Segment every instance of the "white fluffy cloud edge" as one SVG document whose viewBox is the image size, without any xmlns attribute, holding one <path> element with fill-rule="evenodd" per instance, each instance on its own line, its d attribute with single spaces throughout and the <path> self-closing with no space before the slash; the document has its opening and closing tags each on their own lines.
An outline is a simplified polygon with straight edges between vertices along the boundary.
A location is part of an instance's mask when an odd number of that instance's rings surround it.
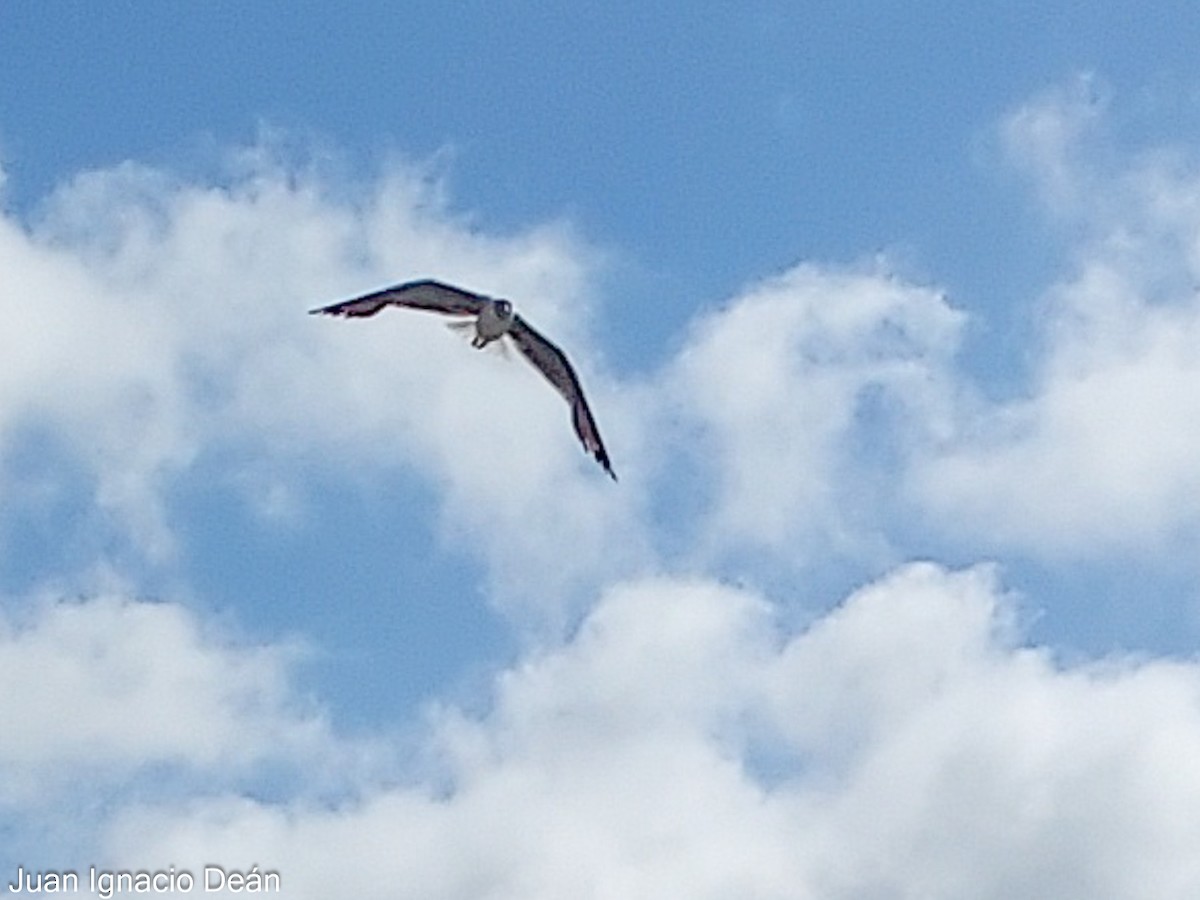
<svg viewBox="0 0 1200 900">
<path fill-rule="evenodd" d="M 21 723 L 0 764 L 9 785 L 66 765 L 112 781 L 162 759 L 207 776 L 193 793 L 142 793 L 113 806 L 81 840 L 106 870 L 202 872 L 205 866 L 279 873 L 286 897 L 417 897 L 1187 897 L 1200 885 L 1195 849 L 1200 819 L 1200 665 L 1167 661 L 1113 662 L 1063 668 L 1044 649 L 1021 646 L 1011 604 L 988 567 L 955 571 L 914 562 L 855 594 L 800 634 L 786 634 L 763 597 L 701 579 L 645 579 L 608 588 L 571 641 L 523 660 L 497 677 L 493 707 L 483 715 L 447 707 L 429 711 L 420 758 L 401 779 L 344 773 L 352 755 L 315 716 L 290 708 L 285 663 L 272 653 L 207 640 L 177 607 L 103 600 L 72 607 L 51 606 L 4 642 L 4 719 Z M 280 756 L 298 763 L 312 781 L 351 780 L 333 795 L 322 795 L 312 784 L 273 800 L 230 786 L 237 770 Z M 43 797 L 20 800 L 36 810 L 50 802 Z"/>
<path fill-rule="evenodd" d="M 492 600 L 520 628 L 530 610 L 585 595 L 581 624 L 561 640 L 539 642 L 495 678 L 487 710 L 431 706 L 412 735 L 343 736 L 297 682 L 301 644 L 248 645 L 184 602 L 147 602 L 120 586 L 68 603 L 49 592 L 0 606 L 0 833 L 7 870 L 73 868 L 279 871 L 285 897 L 562 898 L 1186 898 L 1200 891 L 1200 663 L 1147 656 L 1067 664 L 1023 634 L 1017 603 L 994 566 L 908 562 L 903 519 L 997 560 L 1010 551 L 1083 561 L 1194 540 L 1200 496 L 1200 300 L 1200 176 L 1175 155 L 1147 153 L 1112 172 L 1090 151 L 1105 104 L 1081 82 L 1036 98 L 1006 118 L 999 132 L 1057 215 L 1082 225 L 1070 273 L 1041 299 L 1041 342 L 1023 395 L 998 403 L 973 387 L 957 362 L 969 316 L 934 288 L 911 283 L 880 262 L 852 268 L 802 264 L 696 316 L 676 352 L 641 380 L 621 380 L 589 341 L 596 253 L 564 224 L 495 237 L 452 212 L 427 172 L 401 166 L 349 199 L 314 168 L 288 166 L 263 147 L 238 155 L 236 176 L 216 187 L 133 165 L 80 175 L 58 190 L 29 223 L 7 212 L 0 221 L 0 501 L 30 509 L 57 487 L 23 482 L 9 460 L 30 435 L 50 441 L 103 520 L 166 569 L 187 537 L 171 525 L 169 489 L 209 454 L 248 449 L 247 498 L 265 517 L 306 514 L 298 471 L 419 472 L 438 486 L 446 533 L 468 538 L 486 563 Z M 574 352 L 623 482 L 618 489 L 591 469 L 572 439 L 560 401 L 528 370 L 463 348 L 420 317 L 382 317 L 366 329 L 309 319 L 304 306 L 426 273 L 516 298 L 524 314 Z M 830 553 L 888 561 L 887 572 L 800 628 L 781 613 L 788 598 L 721 582 L 721 565 L 739 551 L 802 571 Z M 694 494 L 669 541 L 651 496 Z M 487 390 L 495 384 L 511 402 L 496 417 Z M 495 455 L 505 459 L 505 480 L 490 475 Z"/>
</svg>

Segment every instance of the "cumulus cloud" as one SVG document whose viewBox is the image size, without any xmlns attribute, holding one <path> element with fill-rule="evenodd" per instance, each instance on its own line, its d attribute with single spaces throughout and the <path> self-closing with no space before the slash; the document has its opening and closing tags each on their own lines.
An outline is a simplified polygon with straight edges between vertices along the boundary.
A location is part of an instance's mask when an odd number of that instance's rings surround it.
<svg viewBox="0 0 1200 900">
<path fill-rule="evenodd" d="M 145 602 L 114 596 L 99 596 L 92 599 L 60 602 L 43 597 L 20 608 L 6 610 L 0 621 L 0 719 L 13 724 L 0 751 L 0 803 L 24 803 L 75 778 L 80 770 L 119 780 L 151 765 L 173 765 L 207 771 L 246 772 L 268 759 L 295 761 L 333 754 L 335 743 L 323 713 L 297 696 L 291 686 L 303 651 L 299 644 L 250 645 L 222 635 L 219 629 L 178 604 Z"/>
<path fill-rule="evenodd" d="M 126 810 L 111 830 L 106 848 L 114 864 L 143 867 L 158 859 L 278 869 L 291 896 L 383 897 L 406 891 L 433 898 L 590 896 L 1040 898 L 1184 898 L 1200 889 L 1200 871 L 1190 850 L 1200 836 L 1200 780 L 1192 763 L 1200 749 L 1200 668 L 1193 663 L 1115 661 L 1064 668 L 1046 650 L 1022 645 L 1016 608 L 988 568 L 955 571 L 917 563 L 861 590 L 808 630 L 788 635 L 761 597 L 702 581 L 652 580 L 613 587 L 566 645 L 524 661 L 498 678 L 493 709 L 481 717 L 446 708 L 431 723 L 430 752 L 442 765 L 442 777 L 381 791 L 342 807 L 260 803 L 231 795 L 196 803 L 183 812 L 152 805 Z"/>
<path fill-rule="evenodd" d="M 241 157 L 225 185 L 196 184 L 132 164 L 79 176 L 51 196 L 30 228 L 7 217 L 0 228 L 0 306 L 8 323 L 0 342 L 8 363 L 0 375 L 0 451 L 34 431 L 63 447 L 94 486 L 93 499 L 150 559 L 169 560 L 177 545 L 164 495 L 205 456 L 234 446 L 271 463 L 255 470 L 277 480 L 289 462 L 348 473 L 416 469 L 444 488 L 448 534 L 458 542 L 466 536 L 492 561 L 498 583 L 520 582 L 521 570 L 508 562 L 521 556 L 547 594 L 572 581 L 563 548 L 575 547 L 580 569 L 636 552 L 636 530 L 630 522 L 620 542 L 598 524 L 623 517 L 621 495 L 592 484 L 562 401 L 526 365 L 467 351 L 431 318 L 385 316 L 369 325 L 312 319 L 308 308 L 403 278 L 428 274 L 520 299 L 526 316 L 572 350 L 610 440 L 619 433 L 618 400 L 598 374 L 586 343 L 588 254 L 565 226 L 550 225 L 507 237 L 488 236 L 445 207 L 439 188 L 420 168 L 395 167 L 358 198 L 336 195 L 315 172 L 293 172 L 264 150 Z M 277 483 L 258 492 L 257 498 L 281 497 L 288 486 Z M 575 514 L 584 508 L 599 510 L 595 518 Z"/>
<path fill-rule="evenodd" d="M 1052 556 L 1161 549 L 1182 537 L 1194 541 L 1200 492 L 1200 433 L 1192 425 L 1200 415 L 1200 396 L 1194 388 L 1200 375 L 1200 300 L 1196 249 L 1200 244 L 1200 171 L 1177 153 L 1147 152 L 1117 168 L 1095 144 L 1096 103 L 1084 90 L 1054 92 L 1011 114 L 1005 135 L 1044 189 L 1054 213 L 1082 226 L 1080 243 L 1067 275 L 1047 291 L 1040 304 L 1040 349 L 1026 394 L 1010 402 L 966 406 L 952 436 L 912 468 L 915 490 L 940 519 L 994 542 Z M 1061 199 L 1066 181 L 1084 185 L 1069 203 Z"/>
<path fill-rule="evenodd" d="M 904 443 L 906 422 L 919 421 L 922 429 L 935 428 L 945 414 L 947 375 L 965 318 L 937 291 L 903 282 L 882 267 L 841 270 L 802 265 L 774 279 L 754 285 L 725 308 L 699 318 L 664 379 L 664 400 L 675 414 L 680 444 L 692 444 L 700 479 L 714 492 L 700 543 L 706 556 L 741 544 L 804 555 L 803 546 L 852 551 L 864 524 L 852 519 L 880 495 L 869 470 L 895 465 L 896 459 L 865 450 L 871 435 L 891 431 Z"/>
<path fill-rule="evenodd" d="M 206 458 L 236 447 L 250 472 L 226 471 L 265 512 L 302 509 L 288 466 L 381 477 L 407 470 L 421 473 L 440 487 L 447 540 L 469 543 L 487 559 L 493 583 L 514 603 L 561 621 L 561 599 L 603 572 L 608 578 L 652 564 L 655 538 L 645 526 L 646 496 L 683 470 L 711 487 L 686 537 L 699 561 L 736 546 L 791 548 L 809 559 L 823 546 L 856 553 L 872 487 L 859 477 L 869 423 L 882 415 L 890 428 L 939 417 L 948 367 L 963 319 L 936 290 L 905 283 L 880 264 L 853 269 L 804 266 L 752 287 L 721 309 L 698 317 L 680 354 L 640 383 L 623 383 L 606 370 L 587 337 L 592 300 L 586 283 L 599 255 L 558 224 L 503 237 L 481 233 L 448 206 L 437 184 L 422 169 L 398 167 L 355 197 L 336 193 L 316 171 L 294 171 L 263 150 L 244 154 L 225 185 L 198 184 L 134 164 L 80 175 L 48 199 L 31 227 L 6 219 L 0 253 L 11 276 L 0 288 L 0 304 L 11 324 L 0 347 L 14 362 L 0 374 L 0 394 L 8 398 L 0 424 L 0 447 L 13 446 L 31 429 L 59 444 L 94 486 L 94 502 L 149 558 L 169 561 L 177 542 L 166 496 Z M 526 316 L 572 352 L 623 481 L 619 488 L 599 480 L 576 445 L 562 401 L 525 364 L 469 352 L 431 317 L 386 315 L 369 323 L 316 320 L 304 314 L 313 305 L 391 281 L 430 274 L 516 298 Z"/>
<path fill-rule="evenodd" d="M 665 551 L 701 567 L 745 548 L 799 565 L 830 555 L 894 560 L 909 516 L 935 531 L 1050 556 L 1109 547 L 1149 548 L 1194 529 L 1200 478 L 1194 437 L 1196 302 L 1200 181 L 1179 157 L 1148 153 L 1117 174 L 1092 146 L 1106 104 L 1085 78 L 1016 110 L 1003 124 L 1004 139 L 1061 214 L 1088 224 L 1069 273 L 1040 300 L 1039 347 L 1024 395 L 1000 404 L 981 399 L 954 363 L 968 314 L 939 291 L 896 276 L 884 261 L 856 267 L 800 265 L 695 315 L 680 349 L 638 383 L 616 378 L 589 339 L 590 279 L 601 255 L 559 223 L 501 236 L 484 233 L 448 205 L 438 181 L 419 167 L 397 166 L 356 194 L 336 191 L 317 169 L 296 171 L 262 148 L 246 152 L 224 184 L 200 184 L 134 165 L 80 175 L 51 196 L 31 226 L 7 217 L 0 225 L 0 251 L 7 273 L 0 299 L 10 325 L 0 340 L 8 364 L 0 375 L 0 446 L 12 448 L 30 431 L 59 442 L 94 485 L 94 500 L 151 558 L 169 559 L 176 542 L 166 495 L 205 456 L 236 447 L 247 470 L 226 472 L 267 513 L 304 509 L 296 471 L 309 466 L 351 478 L 418 472 L 439 488 L 443 537 L 481 553 L 505 606 L 564 621 L 563 596 L 582 597 L 593 580 L 652 567 Z M 597 479 L 574 441 L 563 404 L 530 368 L 492 355 L 469 353 L 430 317 L 386 315 L 369 323 L 314 320 L 303 313 L 312 305 L 391 281 L 427 273 L 515 297 L 528 317 L 571 350 L 624 482 L 616 488 Z M 687 498 L 688 515 L 670 525 L 675 552 L 647 522 L 657 495 Z M 1066 182 L 1088 184 L 1060 202 Z"/>
</svg>

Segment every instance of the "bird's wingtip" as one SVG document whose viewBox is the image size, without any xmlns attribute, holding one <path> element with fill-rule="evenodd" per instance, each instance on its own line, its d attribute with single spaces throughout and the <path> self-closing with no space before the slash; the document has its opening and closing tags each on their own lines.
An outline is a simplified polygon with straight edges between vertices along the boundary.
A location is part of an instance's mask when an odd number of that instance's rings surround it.
<svg viewBox="0 0 1200 900">
<path fill-rule="evenodd" d="M 618 482 L 618 478 L 606 454 L 597 453 L 599 454 L 595 454 L 596 461 L 600 464 L 603 469 L 614 482 Z"/>
</svg>

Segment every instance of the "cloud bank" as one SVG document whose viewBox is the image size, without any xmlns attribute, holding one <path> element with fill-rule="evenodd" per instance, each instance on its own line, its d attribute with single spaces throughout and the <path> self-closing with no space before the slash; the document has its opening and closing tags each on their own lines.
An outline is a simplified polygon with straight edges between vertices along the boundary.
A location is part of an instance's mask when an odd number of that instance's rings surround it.
<svg viewBox="0 0 1200 900">
<path fill-rule="evenodd" d="M 805 633 L 783 635 L 763 598 L 703 581 L 651 580 L 609 589 L 573 640 L 500 675 L 493 709 L 478 718 L 445 708 L 430 723 L 428 752 L 441 766 L 437 776 L 413 786 L 381 788 L 341 807 L 262 803 L 228 794 L 197 801 L 182 811 L 149 804 L 124 810 L 107 837 L 106 852 L 121 866 L 159 858 L 197 867 L 213 857 L 239 868 L 269 860 L 298 896 L 384 897 L 402 893 L 431 897 L 828 897 L 1186 897 L 1200 886 L 1200 872 L 1191 850 L 1200 834 L 1200 666 L 1163 661 L 1060 668 L 1045 650 L 1020 646 L 1009 603 L 986 568 L 956 572 L 918 563 L 861 590 Z"/>
</svg>

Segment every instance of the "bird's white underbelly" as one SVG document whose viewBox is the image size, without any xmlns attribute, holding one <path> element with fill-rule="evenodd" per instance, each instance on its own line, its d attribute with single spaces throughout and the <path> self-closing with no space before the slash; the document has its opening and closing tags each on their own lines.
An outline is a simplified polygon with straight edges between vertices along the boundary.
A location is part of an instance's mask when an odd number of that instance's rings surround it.
<svg viewBox="0 0 1200 900">
<path fill-rule="evenodd" d="M 512 321 L 503 318 L 497 314 L 494 306 L 488 305 L 478 316 L 475 324 L 477 336 L 484 341 L 491 341 L 498 338 L 509 330 Z"/>
</svg>

